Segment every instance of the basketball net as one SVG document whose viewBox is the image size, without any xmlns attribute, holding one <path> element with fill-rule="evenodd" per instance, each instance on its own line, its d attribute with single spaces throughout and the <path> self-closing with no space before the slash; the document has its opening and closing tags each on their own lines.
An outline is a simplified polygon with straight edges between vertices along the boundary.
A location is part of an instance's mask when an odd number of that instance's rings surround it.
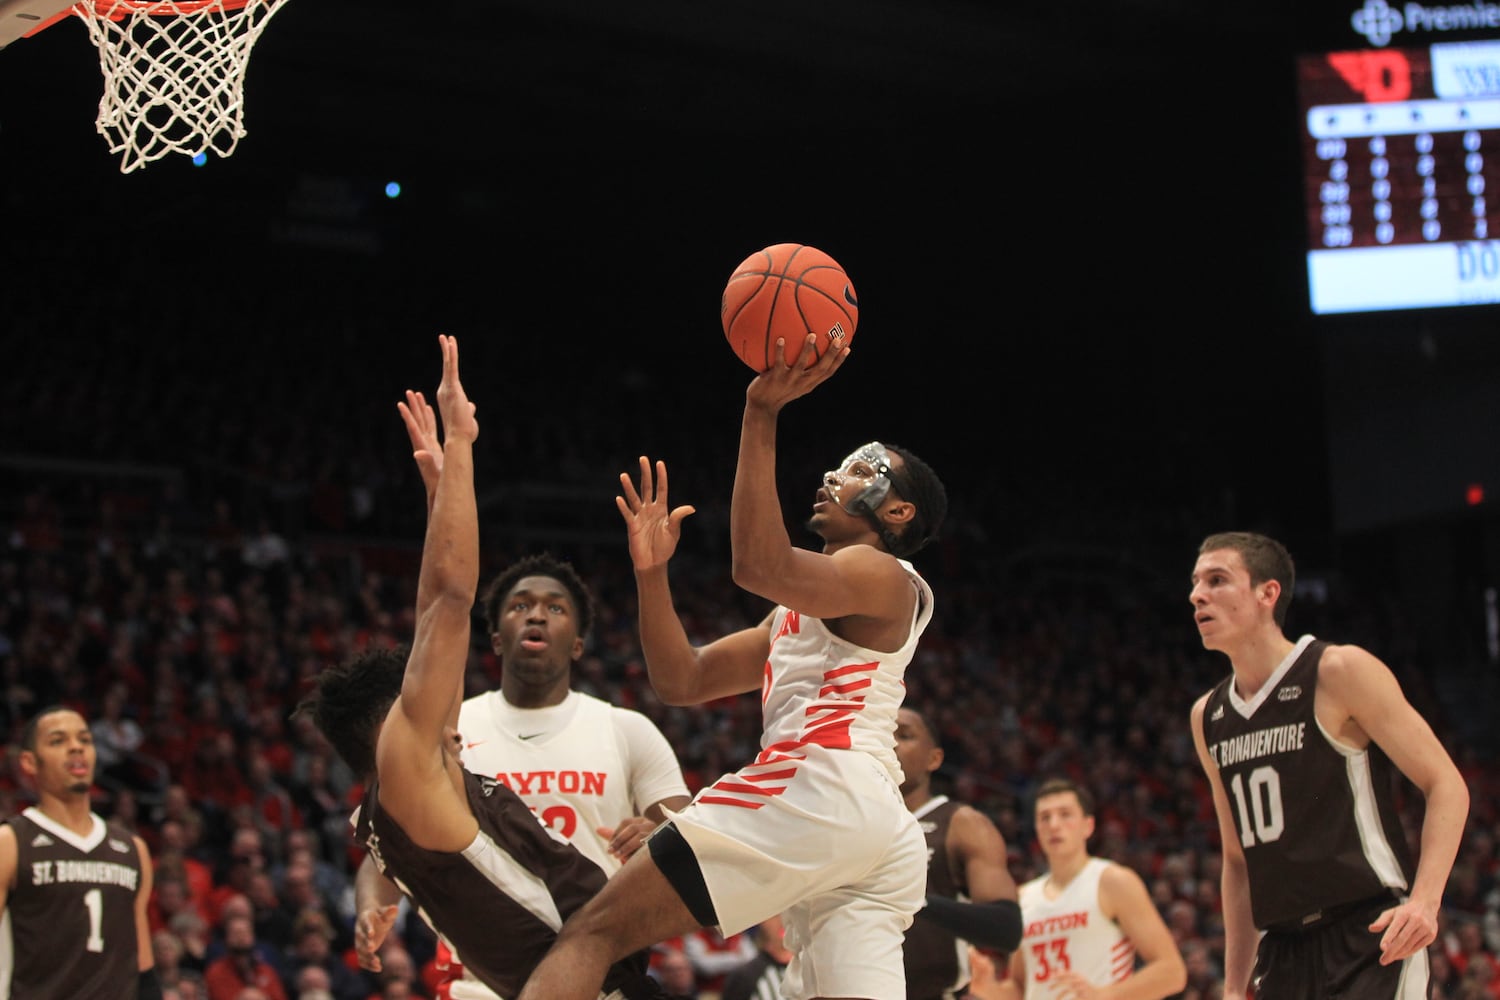
<svg viewBox="0 0 1500 1000">
<path fill-rule="evenodd" d="M 104 85 L 96 128 L 107 141 L 111 152 L 122 154 L 121 171 L 125 174 L 174 152 L 191 156 L 210 151 L 227 158 L 245 134 L 243 84 L 251 49 L 266 24 L 287 0 L 186 0 L 182 2 L 145 2 L 141 0 L 81 0 L 72 11 L 83 20 L 99 53 Z"/>
</svg>

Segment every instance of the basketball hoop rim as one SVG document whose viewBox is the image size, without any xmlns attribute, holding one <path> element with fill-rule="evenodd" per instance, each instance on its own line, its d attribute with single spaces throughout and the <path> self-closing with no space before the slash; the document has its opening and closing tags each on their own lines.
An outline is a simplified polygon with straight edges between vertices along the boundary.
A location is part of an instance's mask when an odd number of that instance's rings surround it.
<svg viewBox="0 0 1500 1000">
<path fill-rule="evenodd" d="M 141 14 L 166 17 L 195 15 L 210 10 L 230 11 L 240 9 L 257 0 L 80 0 L 75 8 L 93 17 L 120 20 L 132 14 Z"/>
</svg>

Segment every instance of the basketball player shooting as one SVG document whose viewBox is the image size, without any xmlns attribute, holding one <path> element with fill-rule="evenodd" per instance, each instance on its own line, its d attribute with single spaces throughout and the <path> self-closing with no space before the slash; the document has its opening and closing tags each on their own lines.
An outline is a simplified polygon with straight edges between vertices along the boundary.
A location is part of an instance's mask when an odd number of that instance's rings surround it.
<svg viewBox="0 0 1500 1000">
<path fill-rule="evenodd" d="M 690 805 L 656 830 L 599 895 L 570 919 L 518 1000 L 588 1000 L 611 961 L 657 941 L 711 925 L 730 937 L 780 912 L 792 956 L 780 989 L 787 1000 L 833 997 L 905 1000 L 902 935 L 925 900 L 926 843 L 900 792 L 901 769 L 892 748 L 904 672 L 933 610 L 932 592 L 907 559 L 935 536 L 947 506 L 942 483 L 916 455 L 875 441 L 851 453 L 817 488 L 808 527 L 823 540 L 821 552 L 792 546 L 776 490 L 775 439 L 780 410 L 835 375 L 850 354 L 847 347 L 817 355 L 811 334 L 796 362 L 774 363 L 747 388 L 730 516 L 734 582 L 778 605 L 763 622 L 698 647 L 691 645 L 673 603 L 666 570 L 692 506 L 670 507 L 665 464 L 641 457 L 639 486 L 623 474 L 617 504 L 626 523 L 638 590 L 641 640 L 651 682 L 665 703 L 686 706 L 746 692 L 761 692 L 764 723 L 760 755 L 702 790 Z"/>
</svg>

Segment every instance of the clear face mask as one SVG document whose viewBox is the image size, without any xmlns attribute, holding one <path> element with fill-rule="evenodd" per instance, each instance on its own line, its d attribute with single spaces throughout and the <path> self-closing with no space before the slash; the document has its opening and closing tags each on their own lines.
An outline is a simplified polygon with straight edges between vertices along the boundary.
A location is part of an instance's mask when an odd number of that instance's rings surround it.
<svg viewBox="0 0 1500 1000">
<path fill-rule="evenodd" d="M 848 514 L 865 515 L 873 513 L 885 499 L 892 486 L 890 476 L 891 458 L 884 445 L 877 441 L 864 445 L 845 458 L 838 469 L 824 473 L 824 484 L 835 503 Z"/>
</svg>

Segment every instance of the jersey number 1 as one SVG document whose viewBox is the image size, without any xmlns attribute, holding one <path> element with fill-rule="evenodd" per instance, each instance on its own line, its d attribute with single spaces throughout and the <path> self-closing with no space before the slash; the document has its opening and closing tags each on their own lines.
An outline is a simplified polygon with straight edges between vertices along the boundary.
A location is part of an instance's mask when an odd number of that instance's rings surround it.
<svg viewBox="0 0 1500 1000">
<path fill-rule="evenodd" d="M 102 892 L 96 888 L 86 892 L 82 900 L 89 914 L 90 930 L 86 943 L 86 951 L 93 953 L 101 953 L 104 949 L 104 942 L 101 934 L 102 916 Z"/>
<path fill-rule="evenodd" d="M 1235 800 L 1242 846 L 1247 848 L 1276 841 L 1284 831 L 1284 814 L 1278 773 L 1273 767 L 1266 765 L 1251 770 L 1247 783 L 1239 773 L 1233 776 L 1230 787 Z M 1246 784 L 1248 784 L 1249 800 L 1247 804 Z"/>
</svg>

